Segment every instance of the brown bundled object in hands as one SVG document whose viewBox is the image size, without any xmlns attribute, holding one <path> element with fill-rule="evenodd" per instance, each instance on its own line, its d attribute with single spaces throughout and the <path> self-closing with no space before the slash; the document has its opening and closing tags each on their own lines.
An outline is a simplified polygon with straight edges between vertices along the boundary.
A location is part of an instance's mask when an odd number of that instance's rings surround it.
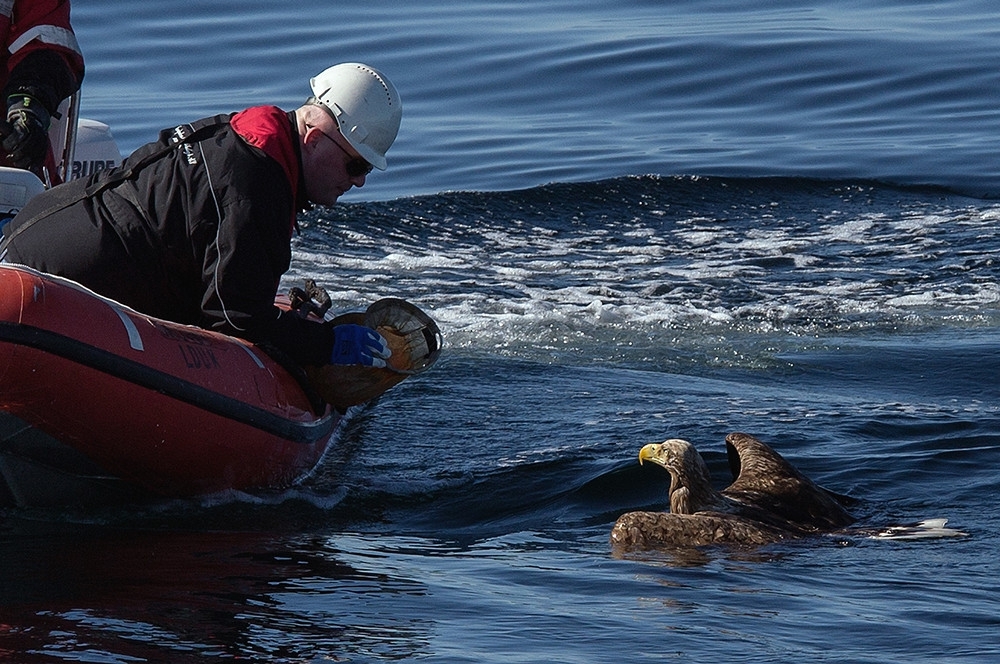
<svg viewBox="0 0 1000 664">
<path fill-rule="evenodd" d="M 392 352 L 385 368 L 379 368 L 356 365 L 325 365 L 321 367 L 306 367 L 306 372 L 313 386 L 326 401 L 342 411 L 351 406 L 366 402 L 380 395 L 409 376 L 422 372 L 431 367 L 440 355 L 443 339 L 437 324 L 415 305 L 399 298 L 384 298 L 370 305 L 364 314 L 348 314 L 334 318 L 333 325 L 349 323 L 361 324 L 376 330 L 384 337 Z"/>
</svg>

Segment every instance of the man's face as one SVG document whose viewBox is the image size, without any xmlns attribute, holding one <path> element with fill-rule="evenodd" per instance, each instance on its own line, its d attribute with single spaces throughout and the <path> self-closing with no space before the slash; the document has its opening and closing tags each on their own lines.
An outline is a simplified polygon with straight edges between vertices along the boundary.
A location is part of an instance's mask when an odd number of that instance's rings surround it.
<svg viewBox="0 0 1000 664">
<path fill-rule="evenodd" d="M 330 121 L 331 126 L 322 125 L 308 126 L 303 147 L 303 166 L 307 197 L 313 203 L 325 205 L 333 205 L 341 195 L 353 187 L 362 187 L 365 183 L 367 174 L 371 171 L 371 167 L 350 145 Z"/>
</svg>

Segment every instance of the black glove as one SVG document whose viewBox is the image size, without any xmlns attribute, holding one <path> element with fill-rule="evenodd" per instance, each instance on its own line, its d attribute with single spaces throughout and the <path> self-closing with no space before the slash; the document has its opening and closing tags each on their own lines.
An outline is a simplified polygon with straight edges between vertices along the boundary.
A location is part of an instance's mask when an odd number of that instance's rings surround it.
<svg viewBox="0 0 1000 664">
<path fill-rule="evenodd" d="M 9 127 L 9 135 L 5 126 L 3 134 L 7 134 L 3 139 L 2 146 L 8 163 L 16 167 L 31 170 L 36 169 L 43 164 L 48 148 L 48 131 L 50 115 L 43 105 L 28 94 L 17 94 L 8 97 L 7 123 Z"/>
</svg>

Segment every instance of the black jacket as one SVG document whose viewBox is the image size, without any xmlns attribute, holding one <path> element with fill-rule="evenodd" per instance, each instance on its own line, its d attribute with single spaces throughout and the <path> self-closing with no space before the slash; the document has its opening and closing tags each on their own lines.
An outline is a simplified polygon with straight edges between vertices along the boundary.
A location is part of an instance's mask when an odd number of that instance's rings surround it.
<svg viewBox="0 0 1000 664">
<path fill-rule="evenodd" d="M 5 233 L 19 233 L 19 226 L 59 205 L 60 223 L 40 223 L 12 241 L 12 253 L 38 257 L 21 260 L 38 268 L 72 278 L 144 313 L 178 322 L 192 324 L 276 346 L 300 364 L 322 365 L 329 361 L 333 341 L 331 328 L 285 313 L 273 305 L 279 281 L 290 265 L 290 241 L 296 212 L 303 207 L 295 200 L 287 168 L 247 142 L 228 124 L 232 116 L 222 115 L 161 132 L 159 140 L 138 149 L 117 169 L 96 173 L 89 179 L 72 181 L 37 196 L 11 223 Z M 122 243 L 92 242 L 90 266 L 77 268 L 79 249 L 65 246 L 62 260 L 55 244 L 68 244 L 74 232 L 87 233 L 91 228 L 112 229 Z M 298 147 L 293 115 L 282 112 L 272 122 L 285 124 L 296 161 Z M 106 278 L 111 274 L 122 275 L 115 281 Z"/>
</svg>

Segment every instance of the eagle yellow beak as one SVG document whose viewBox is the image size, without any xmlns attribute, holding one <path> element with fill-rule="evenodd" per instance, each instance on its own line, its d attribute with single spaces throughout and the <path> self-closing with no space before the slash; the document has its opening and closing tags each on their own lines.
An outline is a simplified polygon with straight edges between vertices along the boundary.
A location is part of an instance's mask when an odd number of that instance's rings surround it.
<svg viewBox="0 0 1000 664">
<path fill-rule="evenodd" d="M 654 457 L 655 444 L 647 444 L 640 449 L 638 457 L 640 465 L 645 461 L 652 460 Z"/>
</svg>

